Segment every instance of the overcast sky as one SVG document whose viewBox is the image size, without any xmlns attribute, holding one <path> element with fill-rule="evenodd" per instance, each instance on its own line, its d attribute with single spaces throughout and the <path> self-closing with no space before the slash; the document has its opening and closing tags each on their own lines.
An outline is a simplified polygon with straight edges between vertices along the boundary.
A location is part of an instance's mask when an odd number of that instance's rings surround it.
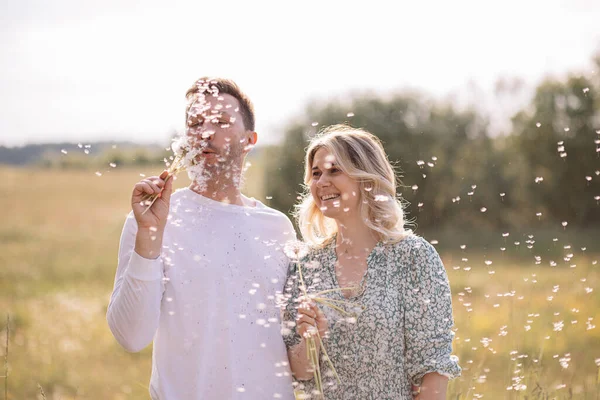
<svg viewBox="0 0 600 400">
<path fill-rule="evenodd" d="M 496 106 L 488 99 L 498 77 L 520 77 L 530 89 L 550 74 L 558 76 L 572 70 L 591 73 L 590 56 L 600 49 L 600 0 L 509 0 L 490 2 L 477 0 L 363 1 L 226 1 L 178 0 L 161 1 L 109 0 L 0 0 L 0 145 L 17 145 L 36 142 L 119 140 L 167 143 L 170 131 L 183 129 L 184 94 L 187 88 L 201 75 L 217 75 L 234 79 L 255 103 L 259 132 L 264 143 L 275 139 L 290 119 L 301 115 L 308 101 L 365 90 L 388 92 L 407 88 L 418 89 L 436 98 L 468 97 L 475 85 L 488 96 L 485 108 L 495 117 L 504 118 L 516 104 Z"/>
</svg>

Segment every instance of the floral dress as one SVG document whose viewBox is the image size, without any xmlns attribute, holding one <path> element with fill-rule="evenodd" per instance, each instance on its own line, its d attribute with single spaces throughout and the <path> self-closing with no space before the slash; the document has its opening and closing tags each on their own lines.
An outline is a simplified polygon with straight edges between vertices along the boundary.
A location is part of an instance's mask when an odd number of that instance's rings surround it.
<svg viewBox="0 0 600 400">
<path fill-rule="evenodd" d="M 329 336 L 322 341 L 341 382 L 337 381 L 321 350 L 320 359 L 324 396 L 327 400 L 376 399 L 412 399 L 411 383 L 419 386 L 425 373 L 436 372 L 451 378 L 459 376 L 461 371 L 455 356 L 451 356 L 453 333 L 451 329 L 453 325 L 451 295 L 446 271 L 436 250 L 422 238 L 412 235 L 397 243 L 391 244 L 378 243 L 367 259 L 367 270 L 363 279 L 361 292 L 355 297 L 345 298 L 341 291 L 332 291 L 322 296 L 335 300 L 343 300 L 353 303 L 345 306 L 347 312 L 355 312 L 355 316 L 345 315 L 327 306 L 320 305 L 328 320 Z M 335 237 L 322 248 L 313 249 L 299 261 L 290 263 L 284 294 L 283 336 L 288 349 L 301 341 L 295 329 L 298 301 L 302 293 L 299 288 L 298 263 L 302 268 L 302 273 L 308 294 L 339 288 L 335 274 L 336 255 Z M 308 398 L 318 398 L 314 380 L 298 382 L 297 389 Z"/>
</svg>

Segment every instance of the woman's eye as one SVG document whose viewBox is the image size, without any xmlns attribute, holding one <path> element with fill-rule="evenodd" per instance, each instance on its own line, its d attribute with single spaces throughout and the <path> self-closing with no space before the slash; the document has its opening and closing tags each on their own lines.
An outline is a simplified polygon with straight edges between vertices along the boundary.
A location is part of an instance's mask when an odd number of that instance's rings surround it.
<svg viewBox="0 0 600 400">
<path fill-rule="evenodd" d="M 320 174 L 320 172 L 316 171 L 312 173 L 313 178 L 314 177 L 318 177 Z"/>
</svg>

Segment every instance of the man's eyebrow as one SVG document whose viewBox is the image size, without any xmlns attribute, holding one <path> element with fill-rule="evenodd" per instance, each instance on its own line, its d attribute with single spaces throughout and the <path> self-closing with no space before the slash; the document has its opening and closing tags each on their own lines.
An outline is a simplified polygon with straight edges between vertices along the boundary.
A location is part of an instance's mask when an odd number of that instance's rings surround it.
<svg viewBox="0 0 600 400">
<path fill-rule="evenodd" d="M 220 109 L 219 110 L 211 109 L 210 113 L 211 113 L 210 117 L 226 117 L 231 118 L 232 116 L 224 110 Z"/>
</svg>

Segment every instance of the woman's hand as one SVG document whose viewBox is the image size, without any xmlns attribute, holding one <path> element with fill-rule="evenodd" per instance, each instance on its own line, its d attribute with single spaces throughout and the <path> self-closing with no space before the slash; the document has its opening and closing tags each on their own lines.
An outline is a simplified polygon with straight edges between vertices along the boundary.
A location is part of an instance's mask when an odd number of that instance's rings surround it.
<svg viewBox="0 0 600 400">
<path fill-rule="evenodd" d="M 316 332 L 318 331 L 320 337 L 325 338 L 328 333 L 328 323 L 325 315 L 319 308 L 314 301 L 310 300 L 302 302 L 298 308 L 298 317 L 296 321 L 296 332 L 303 338 L 312 336 L 316 336 Z"/>
</svg>

